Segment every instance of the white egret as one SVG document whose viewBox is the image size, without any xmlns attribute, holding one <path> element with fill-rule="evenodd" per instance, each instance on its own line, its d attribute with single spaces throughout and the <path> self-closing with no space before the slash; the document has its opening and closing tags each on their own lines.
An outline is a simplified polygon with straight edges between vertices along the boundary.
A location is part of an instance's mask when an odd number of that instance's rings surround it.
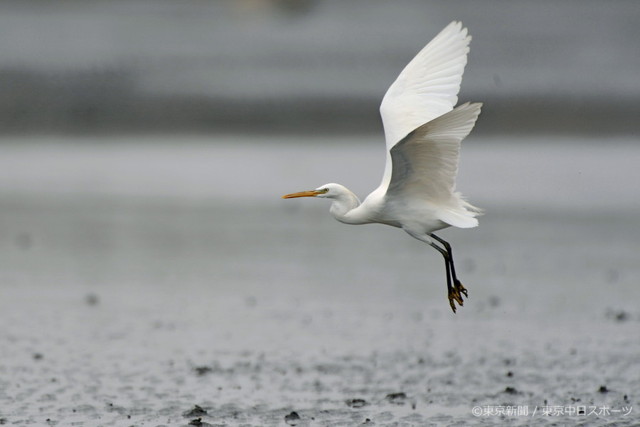
<svg viewBox="0 0 640 427">
<path fill-rule="evenodd" d="M 309 191 L 287 194 L 282 198 L 312 197 L 332 199 L 330 212 L 338 221 L 348 224 L 380 223 L 400 228 L 413 237 L 432 246 L 443 255 L 445 261 L 449 304 L 455 314 L 455 302 L 463 306 L 463 295 L 468 298 L 468 292 L 457 277 L 450 244 L 432 233 L 447 227 L 471 228 L 478 225 L 477 217 L 482 211 L 464 200 L 455 187 L 461 141 L 468 135 L 474 126 L 481 109 L 481 103 L 466 103 L 454 108 L 466 62 L 471 38 L 460 22 L 451 22 L 409 62 L 386 92 L 380 107 L 384 128 L 387 151 L 386 165 L 381 184 L 361 203 L 356 195 L 340 184 L 330 183 Z"/>
</svg>

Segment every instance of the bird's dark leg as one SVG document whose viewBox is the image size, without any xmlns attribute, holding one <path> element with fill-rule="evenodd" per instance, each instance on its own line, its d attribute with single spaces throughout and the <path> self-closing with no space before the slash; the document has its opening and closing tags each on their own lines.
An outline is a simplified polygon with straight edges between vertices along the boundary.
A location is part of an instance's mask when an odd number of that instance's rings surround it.
<svg viewBox="0 0 640 427">
<path fill-rule="evenodd" d="M 457 278 L 453 257 L 452 248 L 448 242 L 440 238 L 434 234 L 430 234 L 430 236 L 442 244 L 445 248 L 448 254 L 449 264 L 450 262 L 452 276 L 454 283 L 454 287 L 458 287 L 461 292 L 467 297 L 468 293 L 466 289 L 462 286 L 461 282 Z"/>
<path fill-rule="evenodd" d="M 452 251 L 450 244 L 434 234 L 428 234 L 434 239 L 443 245 L 444 249 L 432 242 L 431 246 L 437 249 L 444 257 L 447 271 L 447 282 L 449 301 L 454 313 L 456 312 L 454 300 L 461 306 L 463 305 L 462 295 L 468 298 L 468 292 L 466 289 L 458 279 L 456 274 Z M 453 286 L 451 285 L 451 281 L 453 281 Z"/>
<path fill-rule="evenodd" d="M 443 256 L 445 261 L 446 273 L 447 285 L 449 302 L 452 309 L 455 314 L 456 311 L 454 300 L 458 302 L 461 306 L 463 304 L 460 296 L 456 292 L 452 284 L 451 272 L 448 252 L 435 243 L 431 241 L 430 245 L 435 249 L 439 251 Z"/>
<path fill-rule="evenodd" d="M 441 253 L 444 258 L 444 265 L 447 270 L 447 289 L 449 296 L 449 303 L 454 313 L 456 312 L 456 306 L 454 303 L 454 298 L 455 292 L 451 283 L 451 268 L 448 259 L 449 255 L 446 250 L 435 244 L 435 243 L 431 242 L 430 245 L 436 250 Z"/>
</svg>

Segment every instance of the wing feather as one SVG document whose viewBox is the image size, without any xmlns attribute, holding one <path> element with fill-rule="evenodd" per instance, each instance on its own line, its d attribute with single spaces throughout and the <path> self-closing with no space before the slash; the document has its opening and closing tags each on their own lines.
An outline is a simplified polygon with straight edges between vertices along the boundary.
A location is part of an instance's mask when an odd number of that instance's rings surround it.
<svg viewBox="0 0 640 427">
<path fill-rule="evenodd" d="M 458 161 L 461 142 L 470 132 L 473 128 L 481 110 L 482 103 L 465 103 L 451 111 L 419 127 L 410 133 L 393 147 L 390 152 L 392 163 L 392 172 L 386 196 L 392 199 L 420 199 L 438 202 L 444 206 L 450 204 L 452 200 L 460 200 L 455 190 L 455 181 L 458 169 Z M 473 210 L 469 204 L 469 210 Z"/>
<path fill-rule="evenodd" d="M 380 106 L 380 111 L 384 127 L 387 150 L 419 126 L 451 110 L 457 102 L 457 96 L 465 67 L 471 38 L 460 22 L 452 22 L 446 27 L 415 56 L 403 70 L 387 91 Z"/>
<path fill-rule="evenodd" d="M 392 163 L 390 153 L 392 147 L 414 129 L 452 110 L 456 103 L 465 66 L 471 38 L 460 22 L 454 21 L 447 26 L 418 53 L 401 72 L 386 92 L 380 107 L 380 112 L 384 128 L 387 151 L 385 169 L 381 184 L 373 193 L 382 195 L 387 189 L 391 176 Z"/>
</svg>

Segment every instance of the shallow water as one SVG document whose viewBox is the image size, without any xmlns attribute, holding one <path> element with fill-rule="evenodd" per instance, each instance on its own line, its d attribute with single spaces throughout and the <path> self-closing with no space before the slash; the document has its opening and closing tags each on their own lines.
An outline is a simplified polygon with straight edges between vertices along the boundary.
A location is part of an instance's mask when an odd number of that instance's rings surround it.
<svg viewBox="0 0 640 427">
<path fill-rule="evenodd" d="M 637 378 L 639 273 L 636 168 L 640 147 L 631 140 L 609 141 L 605 147 L 596 141 L 473 141 L 465 146 L 459 188 L 487 212 L 477 229 L 442 231 L 456 251 L 459 273 L 471 296 L 455 316 L 447 305 L 443 263 L 436 252 L 395 229 L 381 226 L 347 227 L 328 217 L 326 202 L 315 200 L 279 200 L 279 195 L 337 180 L 363 194 L 379 180 L 380 147 L 358 140 L 310 141 L 306 144 L 220 137 L 215 145 L 201 139 L 114 141 L 57 141 L 50 139 L 7 141 L 0 164 L 0 325 L 0 420 L 8 424 L 92 425 L 181 425 L 198 418 L 212 425 L 286 425 L 285 417 L 295 410 L 302 425 L 407 425 L 549 425 L 553 423 L 634 425 L 638 419 L 640 384 Z M 520 414 L 495 415 L 500 408 L 520 408 Z M 584 405 L 589 415 L 563 414 Z M 196 405 L 208 414 L 183 416 Z M 540 415 L 554 406 L 556 415 Z"/>
</svg>

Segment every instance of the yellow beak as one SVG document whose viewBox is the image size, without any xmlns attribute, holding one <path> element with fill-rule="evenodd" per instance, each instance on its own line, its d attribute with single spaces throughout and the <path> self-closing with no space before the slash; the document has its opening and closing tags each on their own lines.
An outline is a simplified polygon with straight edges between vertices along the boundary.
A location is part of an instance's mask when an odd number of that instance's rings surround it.
<svg viewBox="0 0 640 427">
<path fill-rule="evenodd" d="M 281 197 L 284 199 L 294 198 L 305 197 L 314 197 L 318 195 L 318 194 L 322 194 L 324 193 L 322 191 L 312 190 L 309 191 L 305 191 L 294 193 L 288 194 Z"/>
</svg>

